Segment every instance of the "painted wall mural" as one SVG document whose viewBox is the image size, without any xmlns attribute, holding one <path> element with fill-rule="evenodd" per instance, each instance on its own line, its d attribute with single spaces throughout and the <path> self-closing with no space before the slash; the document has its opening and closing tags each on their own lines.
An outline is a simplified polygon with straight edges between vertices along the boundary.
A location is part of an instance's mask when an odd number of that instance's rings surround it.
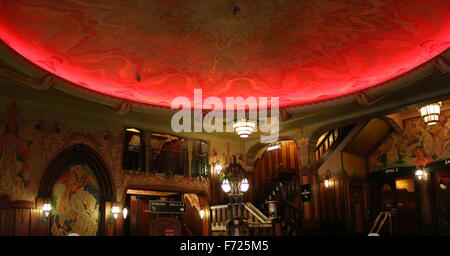
<svg viewBox="0 0 450 256">
<path fill-rule="evenodd" d="M 27 138 L 21 139 L 21 133 L 17 125 L 17 107 L 14 103 L 8 109 L 7 119 L 0 120 L 0 131 L 1 135 L 0 140 L 0 194 L 10 194 L 11 199 L 28 198 L 29 191 L 37 189 L 37 184 L 32 181 L 38 177 L 31 169 L 30 163 L 35 159 L 30 158 L 30 146 L 27 142 Z"/>
<path fill-rule="evenodd" d="M 121 129 L 101 129 L 97 130 L 89 125 L 85 127 L 91 131 L 72 128 L 73 124 L 70 119 L 65 119 L 61 122 L 57 120 L 43 120 L 34 116 L 29 119 L 25 119 L 32 112 L 21 108 L 16 103 L 12 103 L 6 107 L 6 112 L 0 114 L 0 195 L 7 194 L 13 200 L 35 200 L 38 190 L 39 183 L 49 162 L 66 148 L 76 144 L 85 144 L 98 152 L 105 161 L 114 181 L 116 188 L 117 200 L 121 200 L 128 186 L 176 184 L 182 188 L 208 192 L 210 184 L 206 180 L 176 176 L 172 179 L 168 179 L 163 175 L 122 171 L 121 166 L 124 134 Z"/>
<path fill-rule="evenodd" d="M 441 113 L 441 122 L 434 126 L 426 126 L 420 117 L 408 120 L 404 120 L 404 131 L 401 133 L 393 133 L 369 156 L 369 164 L 372 171 L 389 167 L 400 166 L 423 166 L 431 162 L 442 160 L 450 158 L 450 111 Z"/>
<path fill-rule="evenodd" d="M 88 165 L 81 163 L 71 163 L 63 170 L 54 185 L 52 195 L 53 213 L 51 225 L 51 234 L 58 236 L 65 236 L 71 233 L 76 233 L 83 236 L 96 236 L 99 223 L 99 208 L 101 201 L 101 192 L 96 177 Z"/>
<path fill-rule="evenodd" d="M 31 0 L 0 0 L 0 39 L 33 63 L 84 88 L 125 99 L 169 107 L 173 98 L 179 96 L 193 98 L 193 88 L 202 88 L 205 97 L 216 96 L 223 98 L 233 96 L 278 96 L 282 106 L 318 101 L 344 95 L 373 86 L 398 76 L 433 58 L 450 46 L 450 1 L 446 0 L 364 0 L 278 0 L 241 1 L 219 0 L 190 0 L 120 1 L 40 0 L 38 4 Z"/>
</svg>

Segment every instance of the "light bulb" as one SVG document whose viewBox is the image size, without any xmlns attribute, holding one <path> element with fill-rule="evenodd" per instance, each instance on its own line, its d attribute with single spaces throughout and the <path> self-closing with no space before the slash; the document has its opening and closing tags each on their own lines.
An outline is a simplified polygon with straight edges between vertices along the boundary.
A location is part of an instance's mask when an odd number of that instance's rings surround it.
<svg viewBox="0 0 450 256">
<path fill-rule="evenodd" d="M 124 208 L 122 212 L 123 214 L 123 218 L 126 219 L 128 214 L 128 209 L 126 208 Z"/>
<path fill-rule="evenodd" d="M 200 210 L 199 214 L 201 219 L 203 219 L 205 215 L 205 211 L 203 209 L 201 210 Z"/>
</svg>

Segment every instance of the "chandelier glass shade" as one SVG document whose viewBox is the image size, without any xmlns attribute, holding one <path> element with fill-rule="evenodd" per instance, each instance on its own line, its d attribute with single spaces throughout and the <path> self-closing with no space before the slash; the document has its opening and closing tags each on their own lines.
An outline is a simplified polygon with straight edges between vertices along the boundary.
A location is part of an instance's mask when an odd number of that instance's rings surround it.
<svg viewBox="0 0 450 256">
<path fill-rule="evenodd" d="M 228 180 L 229 179 L 224 179 L 221 186 L 222 186 L 223 191 L 226 193 L 230 192 L 231 190 L 231 185 Z"/>
<path fill-rule="evenodd" d="M 424 121 L 426 125 L 434 125 L 438 123 L 439 122 L 441 109 L 442 103 L 440 102 L 436 102 L 438 103 L 434 103 L 430 104 L 420 107 L 419 111 L 421 115 L 421 116 Z"/>
<path fill-rule="evenodd" d="M 246 138 L 248 137 L 255 131 L 256 127 L 256 123 L 253 122 L 246 119 L 241 119 L 240 121 L 236 121 L 233 125 L 233 128 L 236 133 L 242 138 Z"/>
<path fill-rule="evenodd" d="M 240 187 L 240 191 L 243 192 L 247 192 L 249 188 L 249 183 L 247 179 L 245 177 L 241 182 Z"/>
</svg>

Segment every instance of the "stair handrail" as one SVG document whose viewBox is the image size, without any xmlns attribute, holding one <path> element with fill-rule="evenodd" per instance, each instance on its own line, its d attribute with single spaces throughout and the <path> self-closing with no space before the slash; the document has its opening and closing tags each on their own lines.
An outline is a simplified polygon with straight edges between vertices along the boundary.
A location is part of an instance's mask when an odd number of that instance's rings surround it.
<svg viewBox="0 0 450 256">
<path fill-rule="evenodd" d="M 246 202 L 248 203 L 245 203 L 245 208 L 254 216 L 261 222 L 264 223 L 271 223 L 271 222 L 270 218 L 266 216 L 258 209 L 252 204 L 250 202 Z"/>
<path fill-rule="evenodd" d="M 380 211 L 380 212 L 377 216 L 370 230 L 369 234 L 373 234 L 376 228 L 376 234 L 380 234 L 379 233 L 386 222 L 386 221 L 389 217 L 389 223 L 390 233 L 391 237 L 393 235 L 392 224 L 392 215 L 394 211 L 395 210 L 388 210 L 384 211 Z"/>
</svg>

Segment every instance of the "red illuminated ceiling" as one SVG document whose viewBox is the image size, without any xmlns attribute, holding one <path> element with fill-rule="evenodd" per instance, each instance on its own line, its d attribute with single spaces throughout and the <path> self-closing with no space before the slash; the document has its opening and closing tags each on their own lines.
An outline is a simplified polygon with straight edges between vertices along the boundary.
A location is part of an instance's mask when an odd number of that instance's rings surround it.
<svg viewBox="0 0 450 256">
<path fill-rule="evenodd" d="M 450 0 L 301 0 L 184 0 L 139 1 L 133 0 L 0 0 L 0 38 L 23 56 L 40 67 L 80 86 L 102 93 L 129 100 L 168 107 L 173 97 L 184 96 L 193 98 L 193 88 L 203 88 L 203 97 L 212 96 L 279 96 L 283 106 L 287 106 L 318 101 L 344 95 L 379 84 L 413 69 L 450 47 Z"/>
</svg>

